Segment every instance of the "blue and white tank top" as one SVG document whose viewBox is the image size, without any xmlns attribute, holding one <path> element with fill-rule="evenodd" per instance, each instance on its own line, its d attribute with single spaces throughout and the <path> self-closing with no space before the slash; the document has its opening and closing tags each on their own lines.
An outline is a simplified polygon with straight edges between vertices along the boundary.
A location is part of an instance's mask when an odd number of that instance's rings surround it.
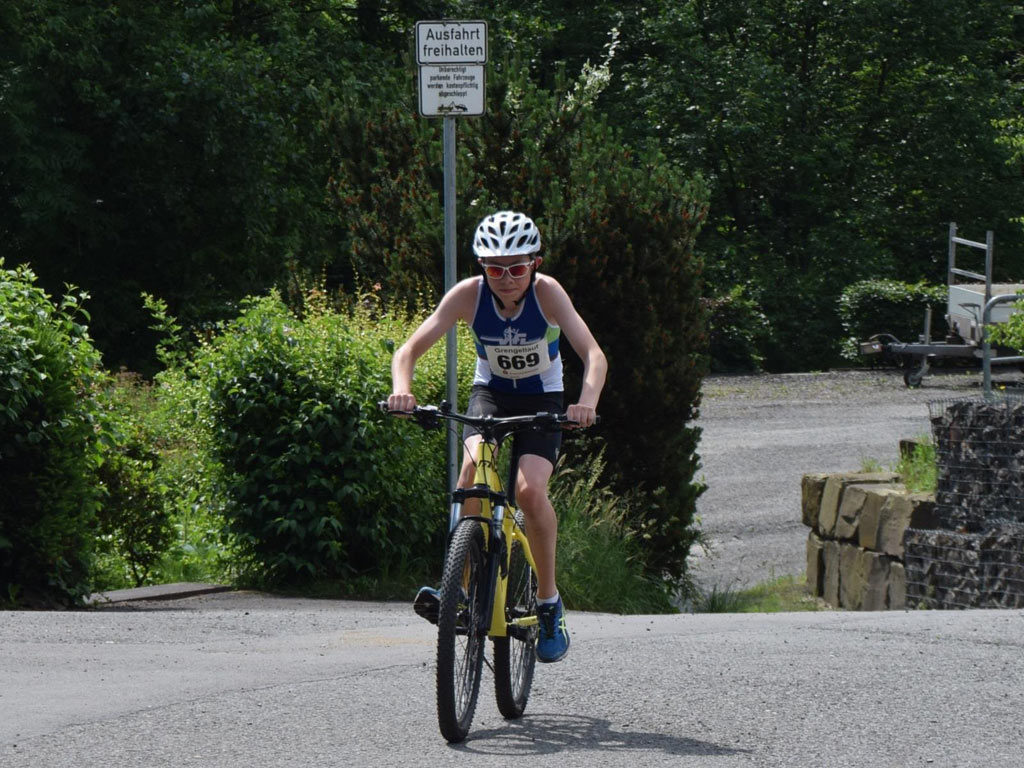
<svg viewBox="0 0 1024 768">
<path fill-rule="evenodd" d="M 562 362 L 559 352 L 560 327 L 551 324 L 543 314 L 532 282 L 513 317 L 502 318 L 494 294 L 481 276 L 476 307 L 471 328 L 477 353 L 476 369 L 473 383 L 485 385 L 499 391 L 529 394 L 563 391 Z"/>
</svg>

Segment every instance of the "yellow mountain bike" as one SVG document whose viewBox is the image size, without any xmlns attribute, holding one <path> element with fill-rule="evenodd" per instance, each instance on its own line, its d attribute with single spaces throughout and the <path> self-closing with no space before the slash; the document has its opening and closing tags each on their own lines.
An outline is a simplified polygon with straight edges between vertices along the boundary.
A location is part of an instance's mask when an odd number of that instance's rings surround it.
<svg viewBox="0 0 1024 768">
<path fill-rule="evenodd" d="M 492 637 L 496 700 L 500 713 L 509 720 L 522 716 L 530 693 L 536 660 L 535 649 L 538 633 L 536 606 L 537 579 L 522 512 L 515 507 L 514 490 L 517 465 L 512 459 L 506 491 L 495 462 L 500 445 L 516 431 L 561 429 L 570 423 L 563 414 L 544 413 L 507 417 L 474 417 L 452 411 L 446 402 L 439 407 L 425 406 L 400 415 L 412 416 L 424 428 L 439 428 L 443 420 L 474 426 L 482 437 L 475 458 L 476 473 L 473 487 L 453 491 L 450 513 L 450 531 L 443 571 L 437 615 L 438 634 L 436 675 L 438 720 L 441 733 L 450 743 L 465 740 L 475 711 L 485 656 L 485 638 Z M 464 517 L 463 506 L 468 499 L 480 500 L 480 513 Z"/>
</svg>

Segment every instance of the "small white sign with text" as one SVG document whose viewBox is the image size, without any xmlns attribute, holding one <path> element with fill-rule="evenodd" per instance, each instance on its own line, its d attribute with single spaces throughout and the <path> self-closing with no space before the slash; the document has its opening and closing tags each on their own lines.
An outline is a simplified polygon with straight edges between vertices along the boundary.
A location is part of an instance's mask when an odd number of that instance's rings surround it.
<svg viewBox="0 0 1024 768">
<path fill-rule="evenodd" d="M 487 21 L 440 21 L 418 21 L 415 27 L 416 57 L 419 68 L 419 113 L 425 117 L 479 116 L 484 114 L 485 94 L 485 65 L 487 61 Z"/>
<path fill-rule="evenodd" d="M 419 113 L 425 117 L 444 116 L 478 116 L 484 114 L 485 73 L 483 65 L 446 64 L 448 65 L 424 65 L 419 67 Z"/>
</svg>

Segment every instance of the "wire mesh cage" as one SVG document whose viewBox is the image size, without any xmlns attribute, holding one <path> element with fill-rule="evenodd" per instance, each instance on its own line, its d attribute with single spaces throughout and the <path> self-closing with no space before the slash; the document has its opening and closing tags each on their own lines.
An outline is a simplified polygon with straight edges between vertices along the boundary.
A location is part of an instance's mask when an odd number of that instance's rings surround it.
<svg viewBox="0 0 1024 768">
<path fill-rule="evenodd" d="M 908 605 L 938 608 L 997 607 L 1024 607 L 1024 396 L 1006 395 L 930 402 L 929 411 L 936 450 L 937 478 L 935 515 L 938 526 L 936 530 L 908 529 L 904 538 Z"/>
<path fill-rule="evenodd" d="M 937 461 L 936 503 L 938 516 L 949 529 L 976 532 L 984 530 L 992 520 L 1024 521 L 1024 398 L 1017 396 L 1004 396 L 997 398 L 981 398 L 931 402 L 929 408 Z"/>
<path fill-rule="evenodd" d="M 906 600 L 908 606 L 932 608 L 1024 608 L 1024 525 L 1012 522 L 994 523 L 989 531 L 982 533 L 966 533 L 942 530 L 908 529 L 905 535 Z"/>
</svg>

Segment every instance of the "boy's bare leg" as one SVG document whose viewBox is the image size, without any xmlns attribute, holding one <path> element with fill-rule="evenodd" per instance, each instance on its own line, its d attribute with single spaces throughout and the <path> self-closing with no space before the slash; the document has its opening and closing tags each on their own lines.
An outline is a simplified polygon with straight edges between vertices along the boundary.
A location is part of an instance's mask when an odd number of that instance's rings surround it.
<svg viewBox="0 0 1024 768">
<path fill-rule="evenodd" d="M 482 436 L 474 435 L 464 441 L 464 448 L 463 461 L 457 485 L 458 488 L 469 488 L 474 484 L 476 465 L 474 461 L 477 447 L 482 440 Z M 461 514 L 464 516 L 480 514 L 480 499 L 471 498 L 464 502 Z"/>
<path fill-rule="evenodd" d="M 536 565 L 538 580 L 538 600 L 553 597 L 557 592 L 555 573 L 556 557 L 557 521 L 555 511 L 548 497 L 547 488 L 553 469 L 551 462 L 540 456 L 525 453 L 519 460 L 516 499 L 525 516 L 527 534 Z"/>
</svg>

